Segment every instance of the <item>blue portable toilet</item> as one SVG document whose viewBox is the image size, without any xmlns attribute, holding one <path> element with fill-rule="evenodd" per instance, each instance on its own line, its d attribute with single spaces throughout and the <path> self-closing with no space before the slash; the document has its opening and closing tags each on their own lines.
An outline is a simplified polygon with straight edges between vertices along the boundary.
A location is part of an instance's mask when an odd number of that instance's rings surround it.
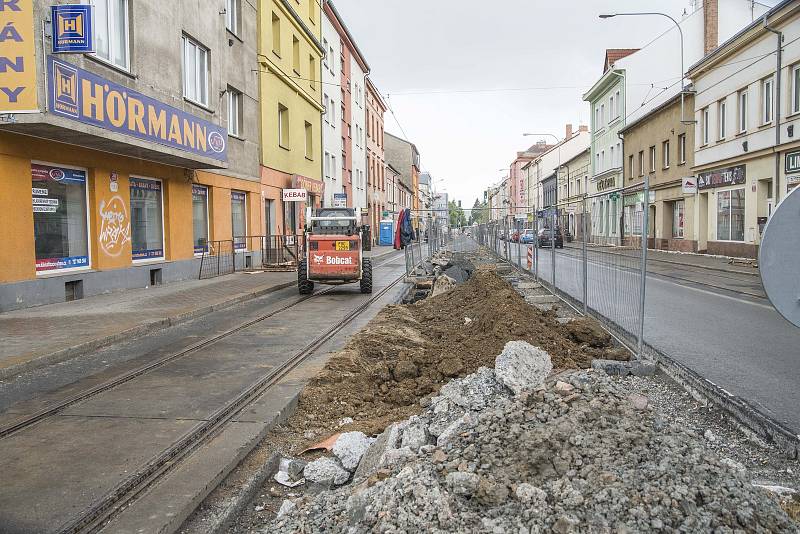
<svg viewBox="0 0 800 534">
<path fill-rule="evenodd" d="M 384 246 L 389 246 L 393 244 L 394 236 L 394 225 L 393 221 L 389 220 L 383 220 L 378 224 L 380 225 L 379 234 L 379 245 Z"/>
</svg>

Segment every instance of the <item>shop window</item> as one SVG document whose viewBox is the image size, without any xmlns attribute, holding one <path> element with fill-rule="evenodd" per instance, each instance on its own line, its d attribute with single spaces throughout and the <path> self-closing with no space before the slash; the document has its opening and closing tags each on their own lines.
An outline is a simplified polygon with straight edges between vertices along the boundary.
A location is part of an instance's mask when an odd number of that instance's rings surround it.
<svg viewBox="0 0 800 534">
<path fill-rule="evenodd" d="M 193 228 L 194 254 L 202 254 L 208 250 L 209 228 L 208 203 L 208 188 L 200 185 L 192 185 L 192 192 L 193 218 Z"/>
<path fill-rule="evenodd" d="M 129 70 L 129 31 L 128 0 L 93 0 L 94 10 L 94 30 L 96 51 L 95 56 L 125 70 Z"/>
<path fill-rule="evenodd" d="M 81 170 L 33 163 L 31 167 L 32 173 L 32 205 L 34 225 L 36 272 L 41 273 L 55 272 L 89 267 L 89 255 L 87 223 L 87 187 L 86 172 Z"/>
<path fill-rule="evenodd" d="M 158 180 L 131 177 L 130 182 L 131 214 L 131 229 L 132 257 L 134 261 L 140 260 L 159 259 L 164 258 L 163 237 L 163 207 L 162 182 Z"/>
<path fill-rule="evenodd" d="M 684 238 L 684 210 L 685 204 L 683 200 L 673 202 L 672 236 L 675 238 Z"/>
<path fill-rule="evenodd" d="M 744 241 L 744 219 L 745 197 L 745 190 L 742 188 L 726 191 L 721 191 L 717 193 L 717 240 L 724 241 Z"/>
<path fill-rule="evenodd" d="M 247 226 L 246 207 L 246 192 L 232 191 L 231 196 L 232 235 L 235 250 L 246 250 L 246 245 Z"/>
</svg>

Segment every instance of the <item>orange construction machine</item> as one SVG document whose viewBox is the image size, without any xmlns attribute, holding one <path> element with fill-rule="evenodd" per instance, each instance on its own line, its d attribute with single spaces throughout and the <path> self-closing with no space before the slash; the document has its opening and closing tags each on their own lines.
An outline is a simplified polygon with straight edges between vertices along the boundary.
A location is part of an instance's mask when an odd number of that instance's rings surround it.
<svg viewBox="0 0 800 534">
<path fill-rule="evenodd" d="M 315 214 L 308 219 L 306 229 L 306 240 L 305 256 L 298 264 L 298 287 L 300 294 L 311 294 L 315 283 L 334 285 L 359 282 L 361 293 L 372 293 L 372 267 L 370 259 L 363 257 L 361 232 L 355 210 L 351 208 L 323 208 L 315 210 Z"/>
</svg>

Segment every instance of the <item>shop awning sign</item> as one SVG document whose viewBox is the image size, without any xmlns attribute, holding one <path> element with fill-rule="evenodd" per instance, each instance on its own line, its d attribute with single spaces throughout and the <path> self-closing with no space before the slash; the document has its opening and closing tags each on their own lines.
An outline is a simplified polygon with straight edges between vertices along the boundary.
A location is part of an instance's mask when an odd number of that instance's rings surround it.
<svg viewBox="0 0 800 534">
<path fill-rule="evenodd" d="M 282 200 L 285 202 L 306 202 L 308 198 L 308 193 L 306 189 L 282 189 Z"/>
<path fill-rule="evenodd" d="M 68 5 L 55 5 L 51 7 L 51 18 L 53 25 L 53 53 L 83 53 L 94 52 L 93 25 L 93 6 L 84 4 L 72 4 Z"/>
<path fill-rule="evenodd" d="M 735 166 L 724 168 L 698 174 L 698 187 L 700 190 L 719 187 L 744 184 L 746 183 L 746 169 L 744 165 Z"/>
<path fill-rule="evenodd" d="M 695 176 L 688 176 L 682 178 L 682 190 L 683 194 L 696 194 L 698 190 L 698 182 Z"/>
<path fill-rule="evenodd" d="M 17 0 L 13 1 L 0 1 L 0 113 L 39 113 L 38 105 L 36 77 L 37 65 L 35 54 L 33 0 Z"/>
<path fill-rule="evenodd" d="M 48 59 L 48 105 L 50 113 L 69 119 L 219 161 L 227 161 L 227 132 L 224 128 L 111 81 L 51 56 Z"/>
</svg>

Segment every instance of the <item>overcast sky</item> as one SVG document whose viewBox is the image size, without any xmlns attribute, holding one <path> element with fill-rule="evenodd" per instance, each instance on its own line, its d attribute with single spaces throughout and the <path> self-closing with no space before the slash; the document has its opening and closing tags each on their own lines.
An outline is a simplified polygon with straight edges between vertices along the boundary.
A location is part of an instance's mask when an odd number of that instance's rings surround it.
<svg viewBox="0 0 800 534">
<path fill-rule="evenodd" d="M 625 17 L 603 20 L 596 18 L 599 13 L 634 11 L 662 11 L 680 20 L 685 8 L 690 13 L 691 0 L 495 0 L 491 2 L 472 0 L 333 0 L 371 68 L 371 78 L 388 99 L 398 121 L 387 111 L 386 130 L 413 141 L 420 151 L 422 167 L 440 181 L 436 190 L 444 190 L 470 208 L 488 185 L 502 178 L 517 150 L 522 150 L 537 140 L 521 134 L 547 132 L 563 137 L 566 123 L 589 124 L 589 107 L 580 97 L 601 76 L 605 48 L 641 48 L 672 25 L 663 17 Z M 776 0 L 760 0 L 772 6 Z"/>
</svg>

